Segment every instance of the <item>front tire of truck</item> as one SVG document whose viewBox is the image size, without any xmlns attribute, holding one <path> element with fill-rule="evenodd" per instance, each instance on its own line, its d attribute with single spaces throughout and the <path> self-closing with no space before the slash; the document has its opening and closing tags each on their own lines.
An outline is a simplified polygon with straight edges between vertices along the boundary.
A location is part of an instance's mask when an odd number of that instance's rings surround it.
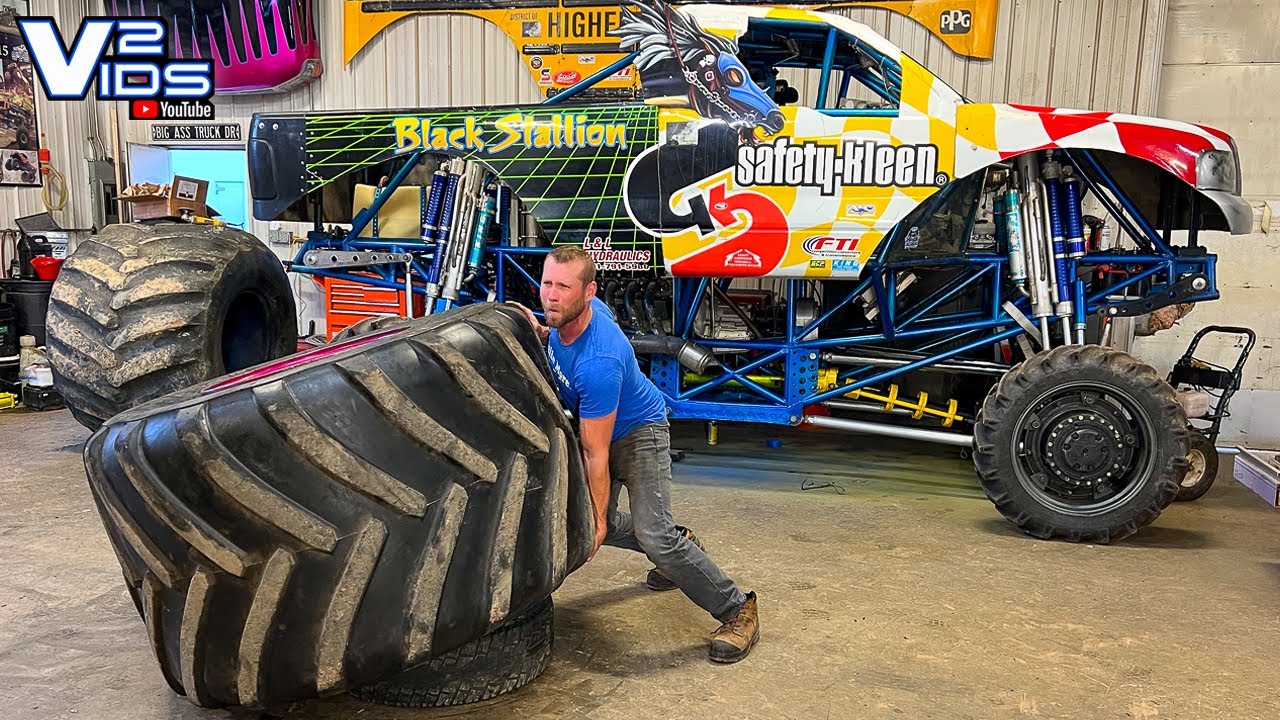
<svg viewBox="0 0 1280 720">
<path fill-rule="evenodd" d="M 51 291 L 48 319 L 48 343 L 55 384 L 75 418 L 89 429 L 97 429 L 107 418 L 144 402 L 218 376 L 294 353 L 297 333 L 293 294 L 281 263 L 266 245 L 250 234 L 235 229 L 182 223 L 112 225 L 81 243 L 65 263 Z"/>
<path fill-rule="evenodd" d="M 1128 536 L 1155 520 L 1177 495 L 1186 472 L 1189 443 L 1186 419 L 1171 387 L 1150 367 L 1124 352 L 1094 346 L 1065 346 L 1033 357 L 1007 373 L 987 397 L 976 421 L 974 462 L 984 491 L 1002 514 L 1029 535 L 1043 539 L 1060 538 L 1075 542 L 1109 543 Z"/>
</svg>

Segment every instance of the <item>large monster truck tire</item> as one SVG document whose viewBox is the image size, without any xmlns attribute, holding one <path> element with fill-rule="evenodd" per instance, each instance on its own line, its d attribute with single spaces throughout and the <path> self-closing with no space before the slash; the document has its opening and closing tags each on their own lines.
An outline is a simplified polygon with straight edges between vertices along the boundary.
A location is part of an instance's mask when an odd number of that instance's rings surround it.
<svg viewBox="0 0 1280 720">
<path fill-rule="evenodd" d="M 170 685 L 200 706 L 268 706 L 375 685 L 492 633 L 545 600 L 588 555 L 595 534 L 579 444 L 559 402 L 542 349 L 521 312 L 493 304 L 477 304 L 323 347 L 181 391 L 114 416 L 90 438 L 84 454 L 91 490 L 147 627 L 162 671 Z"/>
<path fill-rule="evenodd" d="M 281 263 L 259 239 L 236 229 L 168 222 L 150 225 L 128 224 L 108 226 L 99 234 L 81 242 L 63 266 L 52 289 L 48 317 L 48 346 L 56 385 L 76 420 L 94 430 L 107 418 L 144 402 L 215 377 L 287 355 L 296 349 L 297 330 L 293 294 Z"/>
<path fill-rule="evenodd" d="M 1171 387 L 1151 368 L 1126 353 L 1096 346 L 1065 346 L 1034 356 L 1005 374 L 986 399 L 976 420 L 974 462 L 986 495 L 1005 517 L 1033 537 L 1083 542 L 1107 543 L 1127 537 L 1151 522 L 1174 500 L 1187 469 L 1188 423 Z"/>
<path fill-rule="evenodd" d="M 360 699 L 391 706 L 414 708 L 454 706 L 484 701 L 525 686 L 538 677 L 550 664 L 553 636 L 553 602 L 548 598 L 508 624 L 451 652 L 393 678 L 352 692 Z"/>
</svg>

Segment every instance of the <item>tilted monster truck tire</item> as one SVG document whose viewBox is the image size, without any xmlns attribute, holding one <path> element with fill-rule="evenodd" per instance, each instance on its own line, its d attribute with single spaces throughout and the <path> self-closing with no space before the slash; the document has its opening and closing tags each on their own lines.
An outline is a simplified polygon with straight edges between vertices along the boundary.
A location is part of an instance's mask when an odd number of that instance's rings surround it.
<svg viewBox="0 0 1280 720">
<path fill-rule="evenodd" d="M 480 702 L 525 686 L 540 675 L 550 663 L 553 637 L 553 601 L 547 598 L 507 624 L 481 638 L 388 680 L 354 691 L 353 695 L 361 699 L 387 705 L 414 708 L 441 707 Z"/>
<path fill-rule="evenodd" d="M 343 342 L 366 334 L 391 328 L 407 322 L 411 322 L 411 319 L 397 316 L 387 316 L 383 317 L 370 317 L 359 321 L 347 327 L 336 333 L 330 342 L 334 344 Z"/>
<path fill-rule="evenodd" d="M 490 634 L 548 597 L 587 557 L 595 534 L 579 445 L 554 389 L 546 359 L 529 323 L 517 309 L 476 304 L 303 353 L 171 394 L 115 416 L 90 438 L 84 454 L 91 489 L 168 681 L 200 706 L 267 706 L 374 685 Z"/>
<path fill-rule="evenodd" d="M 1219 455 L 1213 442 L 1199 431 L 1191 430 L 1189 434 L 1189 447 L 1187 471 L 1181 481 L 1175 501 L 1186 502 L 1197 500 L 1209 491 L 1216 479 L 1219 467 Z"/>
<path fill-rule="evenodd" d="M 1151 522 L 1174 500 L 1187 466 L 1188 438 L 1187 421 L 1171 387 L 1154 370 L 1126 353 L 1097 346 L 1065 346 L 1034 356 L 1005 374 L 987 397 L 976 420 L 974 461 L 985 493 L 1003 515 L 1033 537 L 1105 543 L 1127 537 Z"/>
<path fill-rule="evenodd" d="M 168 222 L 151 225 L 135 224 L 112 225 L 80 244 L 63 266 L 52 289 L 48 317 L 48 345 L 55 383 L 76 420 L 94 430 L 106 419 L 137 404 L 230 372 L 283 356 L 295 351 L 297 333 L 293 294 L 281 263 L 260 240 L 237 229 Z"/>
</svg>

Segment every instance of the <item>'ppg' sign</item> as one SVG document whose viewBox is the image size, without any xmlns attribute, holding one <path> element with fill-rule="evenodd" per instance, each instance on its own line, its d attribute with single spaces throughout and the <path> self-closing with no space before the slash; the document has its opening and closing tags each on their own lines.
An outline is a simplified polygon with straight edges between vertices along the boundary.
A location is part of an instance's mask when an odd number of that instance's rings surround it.
<svg viewBox="0 0 1280 720">
<path fill-rule="evenodd" d="M 940 29 L 943 34 L 965 34 L 971 31 L 972 25 L 972 13 L 970 10 L 958 9 L 943 11 L 940 18 Z"/>
<path fill-rule="evenodd" d="M 51 17 L 18 18 L 19 28 L 29 49 L 32 63 L 49 100 L 82 100 L 87 95 L 89 83 L 96 79 L 96 97 L 101 100 L 173 99 L 202 100 L 211 97 L 214 88 L 212 62 L 205 60 L 167 60 L 164 41 L 169 28 L 160 19 L 121 19 L 89 18 L 84 20 L 68 51 Z"/>
</svg>

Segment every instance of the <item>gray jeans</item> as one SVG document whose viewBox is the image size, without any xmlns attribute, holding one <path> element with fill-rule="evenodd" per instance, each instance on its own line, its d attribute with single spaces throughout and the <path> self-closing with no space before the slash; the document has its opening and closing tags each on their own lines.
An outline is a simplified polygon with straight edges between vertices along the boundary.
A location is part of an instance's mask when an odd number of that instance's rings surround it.
<svg viewBox="0 0 1280 720">
<path fill-rule="evenodd" d="M 671 472 L 669 424 L 665 422 L 643 425 L 610 445 L 609 466 L 612 484 L 608 514 L 608 530 L 604 544 L 643 553 L 695 603 L 722 623 L 734 616 L 746 599 L 744 593 L 706 554 L 678 531 L 673 521 L 670 502 Z M 630 501 L 630 514 L 618 510 L 620 489 L 625 484 Z"/>
</svg>

